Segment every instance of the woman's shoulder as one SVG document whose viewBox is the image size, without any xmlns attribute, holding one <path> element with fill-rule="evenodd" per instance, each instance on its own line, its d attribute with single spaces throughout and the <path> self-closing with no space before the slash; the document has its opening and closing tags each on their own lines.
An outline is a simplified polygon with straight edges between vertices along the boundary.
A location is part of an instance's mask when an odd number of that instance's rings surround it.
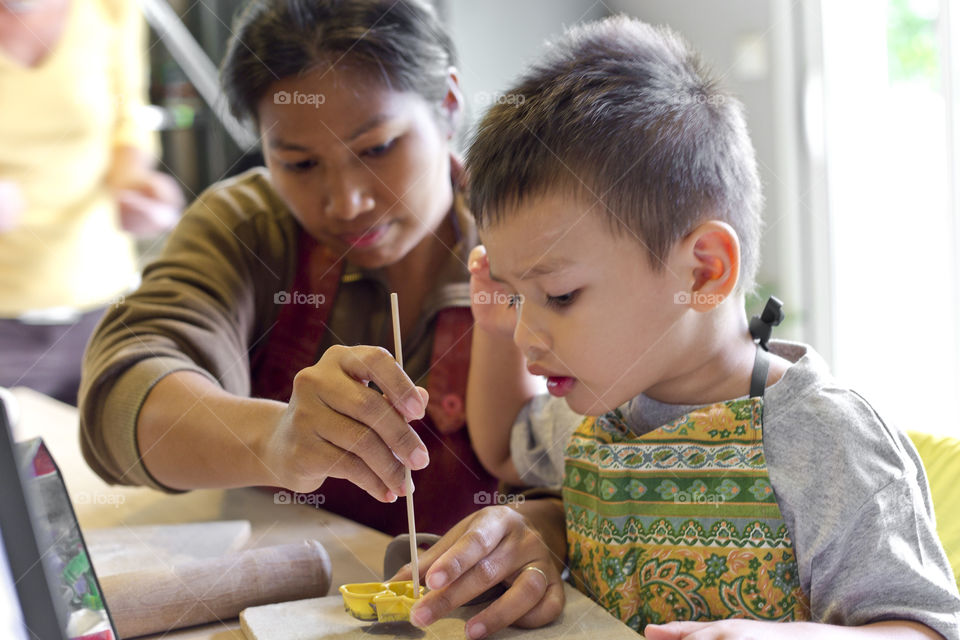
<svg viewBox="0 0 960 640">
<path fill-rule="evenodd" d="M 227 226 L 235 227 L 251 221 L 259 224 L 289 226 L 294 223 L 291 213 L 272 185 L 268 171 L 263 167 L 256 167 L 237 175 L 217 182 L 205 189 L 188 209 L 187 215 L 210 217 Z"/>
<path fill-rule="evenodd" d="M 190 256 L 191 261 L 201 256 L 206 260 L 218 256 L 231 262 L 246 261 L 255 269 L 265 269 L 269 273 L 286 272 L 295 250 L 299 227 L 289 210 L 272 186 L 267 171 L 262 168 L 255 168 L 207 187 L 188 207 L 167 242 L 164 253 L 167 257 Z"/>
</svg>

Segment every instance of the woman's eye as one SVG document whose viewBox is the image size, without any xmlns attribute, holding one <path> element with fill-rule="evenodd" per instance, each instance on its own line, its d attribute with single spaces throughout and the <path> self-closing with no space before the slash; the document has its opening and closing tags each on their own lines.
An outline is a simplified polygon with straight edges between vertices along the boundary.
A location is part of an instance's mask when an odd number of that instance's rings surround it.
<svg viewBox="0 0 960 640">
<path fill-rule="evenodd" d="M 303 161 L 292 163 L 284 163 L 284 166 L 287 170 L 295 172 L 304 172 L 309 170 L 313 168 L 317 164 L 315 160 L 303 160 Z"/>
<path fill-rule="evenodd" d="M 547 305 L 554 308 L 563 308 L 572 304 L 579 294 L 579 290 L 562 295 L 554 296 L 548 295 L 546 301 Z"/>
<path fill-rule="evenodd" d="M 393 146 L 396 140 L 396 137 L 384 143 L 363 150 L 360 155 L 365 158 L 375 158 L 386 154 Z"/>
</svg>

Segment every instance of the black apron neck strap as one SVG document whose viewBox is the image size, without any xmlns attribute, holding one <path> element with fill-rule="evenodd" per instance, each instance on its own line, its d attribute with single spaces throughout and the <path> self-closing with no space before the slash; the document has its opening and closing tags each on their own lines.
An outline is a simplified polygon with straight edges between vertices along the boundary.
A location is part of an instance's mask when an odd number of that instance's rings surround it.
<svg viewBox="0 0 960 640">
<path fill-rule="evenodd" d="M 752 338 L 757 342 L 757 347 L 750 385 L 750 397 L 763 397 L 770 364 L 770 357 L 768 351 L 768 344 L 773 328 L 781 323 L 784 317 L 781 301 L 772 295 L 768 300 L 761 315 L 752 317 L 749 327 Z"/>
<path fill-rule="evenodd" d="M 750 398 L 757 397 L 762 398 L 764 394 L 770 365 L 770 358 L 769 353 L 758 345 L 756 350 L 756 354 L 750 384 Z"/>
</svg>

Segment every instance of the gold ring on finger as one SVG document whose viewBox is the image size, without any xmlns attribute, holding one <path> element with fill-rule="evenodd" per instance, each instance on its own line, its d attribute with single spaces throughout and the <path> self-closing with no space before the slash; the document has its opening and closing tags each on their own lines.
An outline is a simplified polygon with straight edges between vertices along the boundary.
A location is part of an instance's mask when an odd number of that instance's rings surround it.
<svg viewBox="0 0 960 640">
<path fill-rule="evenodd" d="M 523 571 L 535 571 L 539 573 L 543 577 L 545 586 L 549 586 L 549 580 L 545 572 L 541 569 L 535 566 L 531 565 L 524 568 Z"/>
</svg>

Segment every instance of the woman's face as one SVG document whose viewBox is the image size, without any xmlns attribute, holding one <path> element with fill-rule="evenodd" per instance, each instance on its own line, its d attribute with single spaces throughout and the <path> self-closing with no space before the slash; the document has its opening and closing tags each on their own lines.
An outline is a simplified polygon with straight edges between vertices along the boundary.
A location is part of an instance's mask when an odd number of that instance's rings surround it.
<svg viewBox="0 0 960 640">
<path fill-rule="evenodd" d="M 275 188 L 308 233 L 355 264 L 368 268 L 384 267 L 400 260 L 441 224 L 453 200 L 448 142 L 454 128 L 441 123 L 448 118 L 453 123 L 460 106 L 455 80 L 442 104 L 432 105 L 417 93 L 388 90 L 379 79 L 353 66 L 321 67 L 301 76 L 285 78 L 274 83 L 257 106 L 265 159 Z"/>
</svg>

